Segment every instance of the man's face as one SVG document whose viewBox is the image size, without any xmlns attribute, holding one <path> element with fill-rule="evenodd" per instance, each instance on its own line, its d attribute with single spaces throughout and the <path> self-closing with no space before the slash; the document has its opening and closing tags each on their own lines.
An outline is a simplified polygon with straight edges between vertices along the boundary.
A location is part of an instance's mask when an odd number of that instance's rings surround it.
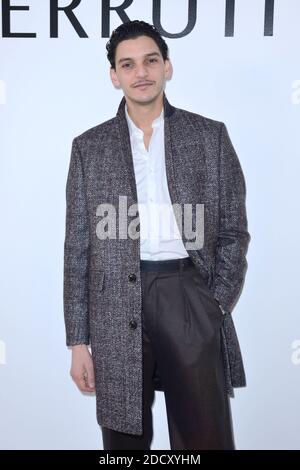
<svg viewBox="0 0 300 470">
<path fill-rule="evenodd" d="M 165 83 L 171 76 L 172 70 L 172 66 L 169 60 L 164 61 L 160 51 L 154 40 L 147 36 L 141 36 L 137 38 L 122 41 L 117 47 L 115 61 L 116 70 L 110 69 L 111 80 L 117 88 L 121 87 L 126 97 L 130 100 L 136 103 L 148 103 L 154 101 L 161 93 L 164 88 Z"/>
</svg>

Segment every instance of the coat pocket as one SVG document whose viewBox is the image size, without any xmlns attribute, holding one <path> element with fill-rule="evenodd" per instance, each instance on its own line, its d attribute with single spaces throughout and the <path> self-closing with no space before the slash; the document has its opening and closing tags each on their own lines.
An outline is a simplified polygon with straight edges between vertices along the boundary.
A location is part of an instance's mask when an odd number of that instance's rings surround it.
<svg viewBox="0 0 300 470">
<path fill-rule="evenodd" d="M 105 272 L 102 270 L 96 268 L 90 268 L 89 273 L 89 285 L 90 295 L 94 295 L 98 292 L 102 292 L 103 291 L 105 287 L 104 282 L 105 276 Z"/>
</svg>

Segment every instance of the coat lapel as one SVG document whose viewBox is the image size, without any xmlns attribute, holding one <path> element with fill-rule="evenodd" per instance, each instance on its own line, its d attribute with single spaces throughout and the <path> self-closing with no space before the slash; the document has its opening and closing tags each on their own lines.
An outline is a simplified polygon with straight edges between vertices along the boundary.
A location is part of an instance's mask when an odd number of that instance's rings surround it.
<svg viewBox="0 0 300 470">
<path fill-rule="evenodd" d="M 164 91 L 163 95 L 164 117 L 165 160 L 166 170 L 166 174 L 169 192 L 172 204 L 183 204 L 176 184 L 174 166 L 174 157 L 177 145 L 174 142 L 175 138 L 172 134 L 171 117 L 177 109 L 168 102 Z M 138 203 L 136 182 L 135 179 L 133 159 L 130 140 L 130 136 L 125 113 L 125 97 L 123 96 L 118 108 L 116 116 L 118 129 L 120 138 L 120 148 L 122 157 L 124 160 L 131 191 L 131 195 L 133 199 L 133 203 Z M 189 254 L 196 264 L 196 266 L 204 275 L 208 276 L 208 282 L 211 283 L 211 273 L 207 268 L 207 264 L 204 258 L 205 254 L 202 250 L 187 250 Z M 202 161 L 201 168 L 201 179 L 202 183 L 197 188 L 199 200 L 201 201 L 203 196 L 205 169 L 205 161 Z M 182 237 L 185 246 L 187 241 L 184 230 L 183 229 Z M 200 151 L 200 158 L 205 153 Z M 196 228 L 193 225 L 193 230 Z M 137 251 L 139 249 L 137 244 Z"/>
<path fill-rule="evenodd" d="M 124 95 L 118 107 L 117 116 L 117 124 L 119 131 L 122 155 L 125 162 L 125 166 L 128 170 L 128 176 L 134 202 L 137 203 L 137 191 L 134 170 L 133 158 L 132 154 L 129 131 L 125 113 L 125 107 L 126 101 Z M 167 180 L 172 204 L 179 199 L 176 190 L 171 147 L 171 140 L 169 119 L 175 111 L 175 108 L 168 101 L 164 91 L 163 93 L 164 119 L 165 138 L 165 156 Z"/>
</svg>

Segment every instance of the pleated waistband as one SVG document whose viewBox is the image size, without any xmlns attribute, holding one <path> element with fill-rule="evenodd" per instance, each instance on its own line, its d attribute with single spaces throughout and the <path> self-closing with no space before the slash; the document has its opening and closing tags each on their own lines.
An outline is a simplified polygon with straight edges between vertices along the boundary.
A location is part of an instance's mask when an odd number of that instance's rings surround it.
<svg viewBox="0 0 300 470">
<path fill-rule="evenodd" d="M 186 257 L 184 258 L 175 259 L 161 260 L 154 261 L 152 260 L 140 260 L 140 271 L 172 271 L 181 270 L 195 265 L 190 257 Z"/>
</svg>

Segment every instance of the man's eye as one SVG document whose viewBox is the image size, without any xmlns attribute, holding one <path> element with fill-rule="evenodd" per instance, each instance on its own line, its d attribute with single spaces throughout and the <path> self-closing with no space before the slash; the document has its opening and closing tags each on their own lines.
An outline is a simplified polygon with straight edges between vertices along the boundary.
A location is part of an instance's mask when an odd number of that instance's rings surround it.
<svg viewBox="0 0 300 470">
<path fill-rule="evenodd" d="M 126 63 L 122 65 L 122 68 L 128 68 L 132 66 L 132 64 L 128 63 Z M 152 58 L 148 59 L 149 62 L 151 63 L 158 62 L 157 58 Z"/>
</svg>

